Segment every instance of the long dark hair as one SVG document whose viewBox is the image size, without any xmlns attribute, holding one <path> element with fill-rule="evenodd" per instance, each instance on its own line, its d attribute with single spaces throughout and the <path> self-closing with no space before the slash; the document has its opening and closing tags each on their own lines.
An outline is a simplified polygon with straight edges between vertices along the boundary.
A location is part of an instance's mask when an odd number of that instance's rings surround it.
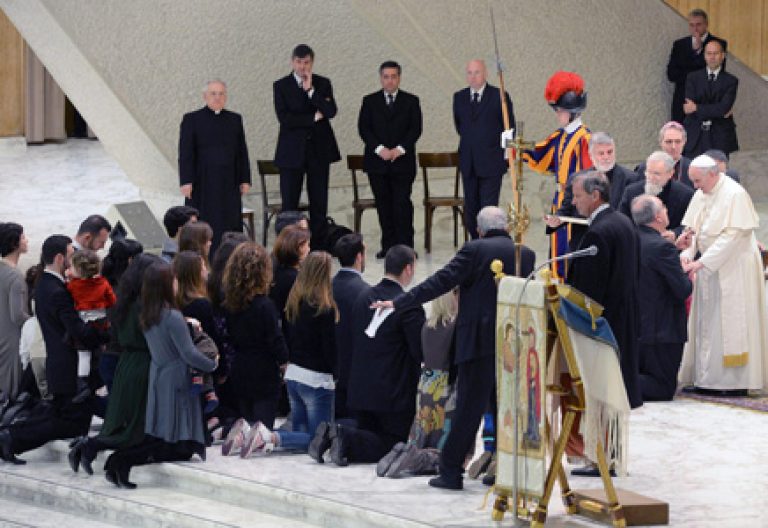
<svg viewBox="0 0 768 528">
<path fill-rule="evenodd" d="M 140 322 L 142 330 L 146 331 L 160 322 L 164 310 L 174 307 L 173 274 L 171 266 L 167 263 L 163 261 L 152 265 L 145 271 L 143 281 L 141 296 L 141 305 Z"/>
<path fill-rule="evenodd" d="M 222 285 L 224 270 L 229 259 L 236 248 L 242 243 L 247 241 L 247 238 L 243 239 L 236 237 L 226 238 L 226 233 L 212 260 L 208 278 L 208 291 L 209 297 L 214 308 L 219 308 L 224 298 Z"/>
<path fill-rule="evenodd" d="M 107 280 L 114 289 L 117 286 L 121 277 L 126 270 L 132 258 L 143 252 L 143 248 L 142 244 L 135 240 L 129 239 L 117 239 L 112 242 L 107 255 L 102 262 L 101 273 Z"/>
<path fill-rule="evenodd" d="M 117 293 L 117 302 L 114 309 L 114 322 L 118 324 L 124 322 L 128 315 L 131 307 L 135 302 L 140 300 L 144 275 L 146 270 L 152 265 L 163 261 L 160 257 L 150 254 L 142 253 L 133 258 L 122 276 L 119 283 Z"/>
</svg>

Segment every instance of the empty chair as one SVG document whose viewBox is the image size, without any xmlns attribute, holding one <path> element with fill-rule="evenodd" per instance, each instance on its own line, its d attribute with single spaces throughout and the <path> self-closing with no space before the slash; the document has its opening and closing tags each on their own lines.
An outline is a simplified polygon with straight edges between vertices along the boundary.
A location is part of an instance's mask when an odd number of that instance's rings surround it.
<svg viewBox="0 0 768 528">
<path fill-rule="evenodd" d="M 439 152 L 437 153 L 418 153 L 418 160 L 422 170 L 424 186 L 425 230 L 424 234 L 425 240 L 425 248 L 427 253 L 431 252 L 431 245 L 432 239 L 431 235 L 433 215 L 436 208 L 441 207 L 451 207 L 453 215 L 454 235 L 454 247 L 458 246 L 458 222 L 460 218 L 463 228 L 465 242 L 467 238 L 467 233 L 464 224 L 464 199 L 459 195 L 460 175 L 458 166 L 459 156 L 457 152 Z M 455 169 L 453 195 L 447 196 L 434 196 L 430 194 L 428 169 L 447 169 Z"/>
</svg>

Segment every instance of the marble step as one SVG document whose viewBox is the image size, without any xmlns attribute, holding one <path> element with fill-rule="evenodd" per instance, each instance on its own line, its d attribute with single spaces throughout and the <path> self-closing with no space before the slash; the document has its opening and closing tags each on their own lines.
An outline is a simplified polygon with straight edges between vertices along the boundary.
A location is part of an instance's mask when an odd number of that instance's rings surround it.
<svg viewBox="0 0 768 528">
<path fill-rule="evenodd" d="M 5 498 L 0 498 L 0 528 L 65 528 L 69 527 L 88 528 L 115 528 L 120 525 L 97 520 L 92 520 L 83 516 L 54 510 L 47 506 L 31 504 Z"/>
<path fill-rule="evenodd" d="M 167 463 L 136 467 L 131 471 L 131 479 L 140 485 L 137 490 L 130 491 L 118 490 L 131 495 L 149 486 L 156 491 L 160 489 L 177 493 L 183 496 L 215 501 L 216 504 L 234 508 L 243 508 L 284 519 L 301 520 L 304 524 L 296 526 L 320 526 L 330 528 L 357 528 L 361 526 L 382 527 L 424 528 L 432 524 L 407 519 L 399 515 L 377 511 L 341 500 L 335 500 L 297 489 L 284 481 L 274 484 L 257 481 L 253 478 L 223 474 L 227 464 L 242 462 L 237 457 L 228 459 L 220 457 L 217 448 L 208 449 L 208 463 Z M 101 490 L 106 485 L 101 468 L 106 457 L 102 454 L 94 464 L 96 474 L 88 479 L 80 475 L 73 475 L 65 461 L 69 443 L 62 441 L 52 442 L 34 452 L 34 456 L 53 462 L 58 460 L 59 470 L 70 477 L 98 481 L 97 489 Z M 258 461 L 252 460 L 244 463 L 250 468 L 259 468 Z M 282 466 L 280 459 L 272 459 L 273 465 Z M 305 478 L 311 480 L 316 477 L 309 473 Z M 285 471 L 293 471 L 287 465 Z"/>
<path fill-rule="evenodd" d="M 105 480 L 101 471 L 91 477 L 72 473 L 66 463 L 60 460 L 50 460 L 50 453 L 38 458 L 34 452 L 27 455 L 28 465 L 22 466 L 0 465 L 0 496 L 7 501 L 41 510 L 49 510 L 93 522 L 93 526 L 119 526 L 139 528 L 163 528 L 168 527 L 191 528 L 241 527 L 308 528 L 311 524 L 260 512 L 255 509 L 224 503 L 215 499 L 191 495 L 178 489 L 155 487 L 151 467 L 135 469 L 131 477 L 140 487 L 135 490 L 124 490 L 116 488 Z M 9 522 L 22 526 L 48 526 L 33 516 L 22 522 L 10 517 Z M 64 522 L 56 526 L 90 526 L 92 525 Z M 0 520 L 8 515 L 1 509 Z"/>
</svg>

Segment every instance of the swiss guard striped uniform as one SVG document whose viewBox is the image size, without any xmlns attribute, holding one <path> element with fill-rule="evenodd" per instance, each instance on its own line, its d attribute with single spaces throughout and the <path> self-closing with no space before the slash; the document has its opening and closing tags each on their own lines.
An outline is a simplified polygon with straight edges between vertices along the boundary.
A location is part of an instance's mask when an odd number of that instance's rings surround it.
<svg viewBox="0 0 768 528">
<path fill-rule="evenodd" d="M 589 130 L 578 118 L 565 127 L 557 130 L 544 140 L 536 144 L 533 150 L 523 152 L 522 157 L 533 170 L 542 173 L 555 173 L 557 185 L 553 198 L 551 208 L 552 214 L 556 214 L 562 203 L 569 177 L 576 172 L 591 168 L 593 164 L 588 152 L 588 147 L 591 135 Z M 565 223 L 551 234 L 551 246 L 550 259 L 568 253 L 571 225 Z M 553 265 L 553 276 L 559 278 L 565 278 L 565 262 L 561 261 Z"/>
</svg>

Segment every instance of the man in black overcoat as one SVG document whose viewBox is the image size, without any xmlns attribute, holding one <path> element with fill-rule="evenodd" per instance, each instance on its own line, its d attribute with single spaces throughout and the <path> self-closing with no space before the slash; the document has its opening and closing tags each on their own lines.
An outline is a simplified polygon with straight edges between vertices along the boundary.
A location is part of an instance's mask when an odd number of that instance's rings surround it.
<svg viewBox="0 0 768 528">
<path fill-rule="evenodd" d="M 74 300 L 65 285 L 64 275 L 74 251 L 71 238 L 63 235 L 52 235 L 44 241 L 42 249 L 42 261 L 45 267 L 34 290 L 36 313 L 46 349 L 46 373 L 49 393 L 53 397 L 50 404 L 40 404 L 33 409 L 32 414 L 27 420 L 13 425 L 0 432 L 0 458 L 9 462 L 22 463 L 14 455 L 37 448 L 54 439 L 70 438 L 87 433 L 93 414 L 93 398 L 72 400 L 78 393 L 77 380 L 78 352 L 74 346 L 76 342 L 87 348 L 95 348 L 108 341 L 108 335 L 84 324 L 75 309 Z"/>
<path fill-rule="evenodd" d="M 358 120 L 358 132 L 364 143 L 364 169 L 368 175 L 375 200 L 381 231 L 381 250 L 376 254 L 377 258 L 383 258 L 390 247 L 399 244 L 414 247 L 413 210 L 411 192 L 416 173 L 416 158 L 415 147 L 422 131 L 422 115 L 418 97 L 399 89 L 401 66 L 395 61 L 386 61 L 378 68 L 382 90 L 369 94 L 363 98 Z"/>
<path fill-rule="evenodd" d="M 355 303 L 362 292 L 367 291 L 369 286 L 362 277 L 365 266 L 365 247 L 362 236 L 357 233 L 351 233 L 340 238 L 334 248 L 334 254 L 338 259 L 341 267 L 332 280 L 333 297 L 338 309 L 339 319 L 336 324 L 337 370 L 337 378 L 334 395 L 335 399 L 334 411 L 336 419 L 350 418 L 351 414 L 347 408 L 347 390 L 349 382 L 351 358 L 354 347 L 353 333 L 355 310 Z"/>
<path fill-rule="evenodd" d="M 688 136 L 685 153 L 691 159 L 710 149 L 718 149 L 728 155 L 739 148 L 733 116 L 733 111 L 738 89 L 738 79 L 724 69 L 725 51 L 721 41 L 713 40 L 705 45 L 706 68 L 689 74 L 686 81 L 686 93 L 683 108 L 686 115 L 684 123 Z"/>
<path fill-rule="evenodd" d="M 487 72 L 484 61 L 475 59 L 469 62 L 466 68 L 466 76 L 469 86 L 455 93 L 453 99 L 453 113 L 455 128 L 460 137 L 458 151 L 463 187 L 465 207 L 464 214 L 465 225 L 470 235 L 475 240 L 478 236 L 476 218 L 479 211 L 485 206 L 498 205 L 502 177 L 508 169 L 508 163 L 504 158 L 504 151 L 501 147 L 501 134 L 505 131 L 499 89 L 486 82 Z M 505 92 L 510 126 L 514 127 L 515 122 L 512 103 L 509 95 Z"/>
<path fill-rule="evenodd" d="M 329 174 L 330 164 L 341 159 L 336 140 L 329 121 L 338 113 L 330 79 L 313 73 L 314 52 L 309 46 L 302 44 L 295 47 L 292 54 L 292 66 L 293 72 L 273 83 L 274 105 L 279 125 L 279 131 L 274 162 L 280 170 L 280 190 L 283 210 L 297 210 L 305 173 L 307 177 L 307 192 L 309 203 L 310 229 L 314 237 L 322 237 L 325 229 L 327 214 Z"/>
<path fill-rule="evenodd" d="M 227 99 L 226 84 L 218 79 L 208 83 L 203 94 L 206 106 L 196 111 L 185 114 L 181 122 L 178 159 L 181 190 L 186 199 L 185 204 L 199 210 L 199 219 L 208 223 L 213 231 L 212 252 L 218 247 L 222 233 L 229 231 L 242 231 L 242 195 L 248 192 L 251 186 L 251 176 L 249 159 L 241 115 L 224 109 Z"/>
<path fill-rule="evenodd" d="M 615 140 L 605 132 L 596 132 L 591 135 L 589 145 L 589 155 L 595 170 L 605 175 L 610 184 L 610 204 L 615 210 L 619 207 L 625 188 L 639 179 L 636 173 L 616 163 Z M 561 206 L 554 215 L 545 215 L 546 233 L 550 234 L 558 229 L 563 223 L 558 217 L 562 216 L 569 217 L 581 217 L 572 202 L 573 195 L 572 188 L 572 181 L 577 172 L 569 176 Z M 580 245 L 581 238 L 586 230 L 586 226 L 574 223 L 570 227 L 569 249 L 572 251 Z"/>
<path fill-rule="evenodd" d="M 416 396 L 423 358 L 421 343 L 421 330 L 425 320 L 424 309 L 419 305 L 391 313 L 373 333 L 369 326 L 376 313 L 369 307 L 376 301 L 392 299 L 402 294 L 414 276 L 415 254 L 412 248 L 402 245 L 391 247 L 385 258 L 385 275 L 379 284 L 368 289 L 356 298 L 354 310 L 355 314 L 352 330 L 344 339 L 354 341 L 349 374 L 347 404 L 354 417 L 354 422 L 344 421 L 333 424 L 321 423 L 309 447 L 309 455 L 321 462 L 323 452 L 328 449 L 332 461 L 340 467 L 352 462 L 370 463 L 379 461 L 397 442 L 406 442 L 416 410 Z"/>
<path fill-rule="evenodd" d="M 491 404 L 495 392 L 495 334 L 497 289 L 490 266 L 494 259 L 502 260 L 504 273 L 515 274 L 515 245 L 507 230 L 507 216 L 499 207 L 488 206 L 481 210 L 476 219 L 481 238 L 467 242 L 447 265 L 417 286 L 382 306 L 394 306 L 395 313 L 434 299 L 456 287 L 459 287 L 459 308 L 456 326 L 457 399 L 450 432 L 441 452 L 439 476 L 429 481 L 431 486 L 449 489 L 463 489 L 463 463 L 475 440 L 482 416 Z M 535 256 L 530 249 L 523 247 L 521 260 L 522 276 L 530 274 L 534 266 Z"/>
<path fill-rule="evenodd" d="M 677 375 L 681 363 L 684 345 L 687 340 L 687 318 L 685 302 L 692 292 L 692 283 L 682 268 L 677 248 L 661 235 L 667 230 L 668 219 L 665 206 L 659 198 L 642 194 L 631 203 L 632 216 L 637 226 L 640 243 L 640 268 L 638 296 L 640 311 L 640 361 L 639 366 L 642 397 L 644 401 L 671 401 L 677 389 Z"/>
<path fill-rule="evenodd" d="M 642 405 L 638 374 L 638 312 L 637 295 L 639 264 L 639 240 L 633 224 L 627 217 L 613 210 L 609 205 L 608 181 L 599 173 L 591 172 L 575 177 L 573 184 L 573 201 L 579 212 L 588 219 L 589 227 L 582 239 L 581 247 L 586 248 L 594 244 L 598 249 L 598 254 L 592 257 L 577 259 L 573 261 L 567 282 L 603 306 L 603 314 L 609 323 L 618 344 L 622 374 L 630 406 L 634 408 Z"/>
<path fill-rule="evenodd" d="M 619 210 L 629 218 L 632 218 L 630 207 L 633 199 L 642 194 L 649 194 L 658 197 L 667 209 L 667 215 L 668 225 L 661 235 L 673 244 L 682 231 L 681 222 L 695 191 L 690 187 L 671 178 L 674 172 L 674 159 L 663 151 L 656 151 L 647 158 L 645 166 L 646 177 L 644 181 L 635 182 L 627 187 L 622 198 Z"/>
<path fill-rule="evenodd" d="M 718 40 L 723 44 L 723 48 L 727 50 L 727 42 L 723 39 L 716 37 L 708 32 L 708 17 L 705 11 L 701 9 L 694 9 L 689 13 L 688 18 L 690 36 L 683 37 L 675 41 L 673 45 L 667 67 L 667 79 L 675 85 L 671 108 L 671 120 L 682 123 L 684 118 L 683 105 L 685 97 L 685 86 L 687 75 L 692 72 L 705 68 L 704 51 L 704 46 L 712 40 Z"/>
</svg>

